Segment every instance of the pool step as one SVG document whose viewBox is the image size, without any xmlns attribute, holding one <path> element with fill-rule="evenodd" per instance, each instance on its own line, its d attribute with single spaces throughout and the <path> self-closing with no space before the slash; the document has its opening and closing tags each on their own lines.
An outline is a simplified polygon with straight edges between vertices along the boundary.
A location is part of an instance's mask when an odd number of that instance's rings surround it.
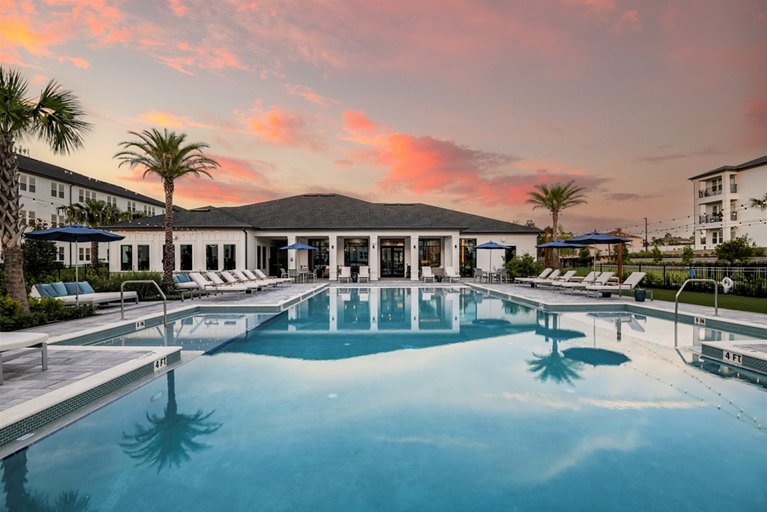
<svg viewBox="0 0 767 512">
<path fill-rule="evenodd" d="M 726 364 L 736 368 L 740 368 L 764 375 L 767 375 L 767 340 L 738 340 L 740 341 L 716 342 L 702 342 L 701 356 L 704 358 Z"/>
</svg>

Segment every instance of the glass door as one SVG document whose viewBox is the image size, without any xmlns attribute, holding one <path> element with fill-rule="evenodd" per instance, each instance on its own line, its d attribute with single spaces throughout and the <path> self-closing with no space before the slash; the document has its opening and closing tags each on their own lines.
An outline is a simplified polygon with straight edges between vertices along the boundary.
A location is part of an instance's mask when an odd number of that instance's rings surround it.
<svg viewBox="0 0 767 512">
<path fill-rule="evenodd" d="M 405 278 L 404 240 L 400 239 L 396 240 L 384 240 L 380 242 L 381 277 L 392 277 Z"/>
</svg>

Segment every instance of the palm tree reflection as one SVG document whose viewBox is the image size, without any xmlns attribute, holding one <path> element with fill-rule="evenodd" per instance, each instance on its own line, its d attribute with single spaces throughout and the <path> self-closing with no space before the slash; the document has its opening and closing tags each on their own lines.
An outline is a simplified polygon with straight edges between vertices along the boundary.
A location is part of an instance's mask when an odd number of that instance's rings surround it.
<svg viewBox="0 0 767 512">
<path fill-rule="evenodd" d="M 581 379 L 579 372 L 581 368 L 581 363 L 572 359 L 566 358 L 559 350 L 558 345 L 560 341 L 583 337 L 585 337 L 585 333 L 568 329 L 560 329 L 558 325 L 559 314 L 540 313 L 544 315 L 544 324 L 536 328 L 536 333 L 545 337 L 546 341 L 552 341 L 550 354 L 539 354 L 533 353 L 534 359 L 527 361 L 530 371 L 539 375 L 535 376 L 542 382 L 546 382 L 550 379 L 558 384 L 566 383 L 572 385 L 574 380 Z"/>
<path fill-rule="evenodd" d="M 163 416 L 146 413 L 147 427 L 137 424 L 133 434 L 122 433 L 123 441 L 119 443 L 127 455 L 143 464 L 156 466 L 158 472 L 163 469 L 174 466 L 179 466 L 184 462 L 190 460 L 190 453 L 199 451 L 209 446 L 198 441 L 194 438 L 215 433 L 223 424 L 208 420 L 216 410 L 206 413 L 200 410 L 193 414 L 179 414 L 176 400 L 174 370 L 167 374 L 168 399 Z"/>
<path fill-rule="evenodd" d="M 51 504 L 48 496 L 43 491 L 26 489 L 27 479 L 27 448 L 4 459 L 1 465 L 3 472 L 2 481 L 5 494 L 5 509 L 9 512 L 86 512 L 91 511 L 90 498 L 86 496 L 82 496 L 76 491 L 71 490 L 60 493 Z"/>
</svg>

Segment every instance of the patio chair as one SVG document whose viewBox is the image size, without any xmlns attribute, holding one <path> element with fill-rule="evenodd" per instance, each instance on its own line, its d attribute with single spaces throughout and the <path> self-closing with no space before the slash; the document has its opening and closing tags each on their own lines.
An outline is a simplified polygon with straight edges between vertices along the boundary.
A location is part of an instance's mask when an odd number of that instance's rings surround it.
<svg viewBox="0 0 767 512">
<path fill-rule="evenodd" d="M 41 355 L 42 371 L 48 370 L 48 362 L 47 343 L 49 335 L 44 333 L 24 332 L 3 332 L 0 341 L 0 385 L 3 385 L 3 362 L 11 360 L 26 355 L 31 351 L 22 349 L 41 350 Z M 5 353 L 12 350 L 15 351 L 12 355 Z"/>
<path fill-rule="evenodd" d="M 480 283 L 484 279 L 486 279 L 486 272 L 479 268 L 475 268 L 473 277 L 475 282 L 479 281 Z"/>
<path fill-rule="evenodd" d="M 365 281 L 370 282 L 370 277 L 369 266 L 360 266 L 359 269 L 358 278 L 358 282 L 362 283 L 363 278 Z"/>
<path fill-rule="evenodd" d="M 597 294 L 601 293 L 601 297 L 610 297 L 612 293 L 616 293 L 620 296 L 623 290 L 632 291 L 636 288 L 646 275 L 644 272 L 633 272 L 624 282 L 617 285 L 612 285 L 608 284 L 602 285 L 591 285 L 585 287 L 588 297 L 593 292 Z"/>
<path fill-rule="evenodd" d="M 553 272 L 553 268 L 545 268 L 539 275 L 535 277 L 517 278 L 515 279 L 515 283 L 527 283 L 531 280 L 536 279 L 543 279 L 547 277 Z"/>
<path fill-rule="evenodd" d="M 340 271 L 338 277 L 339 282 L 343 282 L 345 279 L 346 283 L 351 282 L 351 267 L 346 266 L 342 266 L 341 268 L 340 266 Z"/>
<path fill-rule="evenodd" d="M 508 271 L 504 268 L 499 268 L 494 274 L 494 280 L 496 280 L 499 284 L 502 283 L 507 283 L 509 282 L 509 278 Z"/>
<path fill-rule="evenodd" d="M 421 279 L 425 282 L 426 282 L 430 280 L 431 282 L 435 282 L 435 277 L 430 266 L 423 266 L 425 267 L 421 267 Z"/>
<path fill-rule="evenodd" d="M 444 269 L 444 279 L 448 279 L 448 282 L 460 281 L 460 277 L 453 267 L 451 266 L 445 266 Z"/>
</svg>

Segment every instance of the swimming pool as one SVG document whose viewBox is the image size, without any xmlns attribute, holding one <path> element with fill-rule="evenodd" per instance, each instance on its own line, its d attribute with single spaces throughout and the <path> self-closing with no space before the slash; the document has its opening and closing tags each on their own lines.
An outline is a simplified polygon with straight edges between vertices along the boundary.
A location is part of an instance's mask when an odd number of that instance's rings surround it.
<svg viewBox="0 0 767 512">
<path fill-rule="evenodd" d="M 682 325 L 677 348 L 666 334 L 654 340 L 653 319 L 636 315 L 608 318 L 581 312 L 550 314 L 466 289 L 351 289 L 333 288 L 271 319 L 210 354 L 197 359 L 3 461 L 4 509 L 23 510 L 32 501 L 64 499 L 99 510 L 550 510 L 764 510 L 767 506 L 767 434 L 764 429 L 767 393 L 763 387 L 709 373 L 693 365 L 688 349 L 704 338 L 742 335 Z"/>
</svg>

